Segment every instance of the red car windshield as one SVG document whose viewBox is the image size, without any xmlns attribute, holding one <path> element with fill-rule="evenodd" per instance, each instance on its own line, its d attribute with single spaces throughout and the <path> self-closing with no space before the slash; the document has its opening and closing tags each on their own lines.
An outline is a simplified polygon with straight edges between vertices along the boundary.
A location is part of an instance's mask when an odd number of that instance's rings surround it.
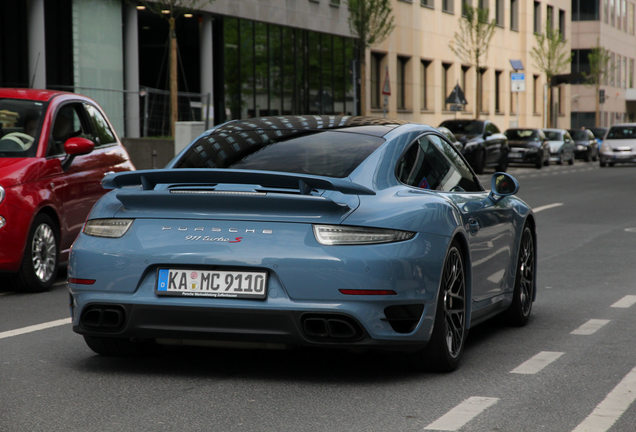
<svg viewBox="0 0 636 432">
<path fill-rule="evenodd" d="M 36 153 L 39 133 L 46 105 L 44 102 L 16 99 L 2 98 L 0 101 L 0 157 L 33 157 Z"/>
</svg>

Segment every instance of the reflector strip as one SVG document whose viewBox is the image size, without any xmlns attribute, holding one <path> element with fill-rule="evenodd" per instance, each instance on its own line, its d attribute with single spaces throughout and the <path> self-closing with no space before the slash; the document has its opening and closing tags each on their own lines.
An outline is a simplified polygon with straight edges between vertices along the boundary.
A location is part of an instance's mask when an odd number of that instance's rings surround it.
<svg viewBox="0 0 636 432">
<path fill-rule="evenodd" d="M 69 284 L 70 283 L 82 285 L 91 285 L 95 283 L 97 281 L 93 279 L 91 279 L 70 278 L 68 280 Z"/>
<path fill-rule="evenodd" d="M 339 292 L 346 295 L 396 295 L 397 293 L 392 290 L 368 290 L 346 289 L 339 289 Z"/>
</svg>

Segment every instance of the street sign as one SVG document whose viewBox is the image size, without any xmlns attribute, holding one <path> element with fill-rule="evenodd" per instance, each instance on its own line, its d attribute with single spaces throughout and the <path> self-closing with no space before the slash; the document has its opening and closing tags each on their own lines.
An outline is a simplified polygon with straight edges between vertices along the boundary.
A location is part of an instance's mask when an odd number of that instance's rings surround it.
<svg viewBox="0 0 636 432">
<path fill-rule="evenodd" d="M 386 96 L 390 96 L 391 94 L 390 84 L 389 77 L 389 70 L 387 65 L 386 68 L 385 77 L 382 89 L 382 94 Z"/>
<path fill-rule="evenodd" d="M 517 73 L 511 73 L 511 91 L 514 92 L 521 92 L 525 91 L 525 74 L 516 72 Z"/>
<path fill-rule="evenodd" d="M 445 103 L 449 104 L 458 105 L 462 106 L 467 104 L 464 93 L 458 83 L 451 92 L 447 98 L 446 97 Z"/>
</svg>

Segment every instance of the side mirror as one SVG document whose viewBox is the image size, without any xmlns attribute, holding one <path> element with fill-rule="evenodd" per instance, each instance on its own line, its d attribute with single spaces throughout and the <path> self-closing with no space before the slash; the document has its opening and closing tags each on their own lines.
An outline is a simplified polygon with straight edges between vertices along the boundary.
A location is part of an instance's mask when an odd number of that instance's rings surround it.
<svg viewBox="0 0 636 432">
<path fill-rule="evenodd" d="M 93 151 L 95 144 L 90 140 L 85 138 L 77 137 L 72 137 L 67 140 L 64 144 L 64 150 L 67 155 L 74 156 L 82 155 L 87 154 Z"/>
<path fill-rule="evenodd" d="M 504 197 L 513 195 L 517 193 L 519 189 L 519 184 L 517 180 L 509 174 L 502 172 L 495 172 L 491 179 L 491 191 L 489 196 L 494 202 L 498 202 Z"/>
<path fill-rule="evenodd" d="M 61 163 L 63 170 L 67 170 L 70 166 L 73 160 L 77 156 L 87 154 L 93 151 L 95 144 L 90 140 L 85 138 L 79 137 L 70 137 L 64 144 L 64 149 L 66 156 Z"/>
<path fill-rule="evenodd" d="M 494 134 L 490 131 L 485 131 L 483 136 L 485 137 L 483 138 L 486 138 Z"/>
</svg>

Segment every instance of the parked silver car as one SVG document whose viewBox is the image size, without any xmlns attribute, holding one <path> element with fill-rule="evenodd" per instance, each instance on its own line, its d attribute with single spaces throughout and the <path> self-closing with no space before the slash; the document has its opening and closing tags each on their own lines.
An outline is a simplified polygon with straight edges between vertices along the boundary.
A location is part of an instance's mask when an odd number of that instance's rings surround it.
<svg viewBox="0 0 636 432">
<path fill-rule="evenodd" d="M 574 163 L 575 156 L 574 155 L 574 142 L 568 131 L 564 129 L 549 128 L 547 129 L 542 129 L 545 135 L 550 149 L 550 160 L 560 164 L 568 163 L 570 166 Z"/>
<path fill-rule="evenodd" d="M 612 126 L 607 133 L 601 146 L 599 157 L 601 167 L 605 167 L 606 165 L 613 166 L 617 163 L 623 163 L 636 162 L 636 123 L 626 123 Z"/>
</svg>

